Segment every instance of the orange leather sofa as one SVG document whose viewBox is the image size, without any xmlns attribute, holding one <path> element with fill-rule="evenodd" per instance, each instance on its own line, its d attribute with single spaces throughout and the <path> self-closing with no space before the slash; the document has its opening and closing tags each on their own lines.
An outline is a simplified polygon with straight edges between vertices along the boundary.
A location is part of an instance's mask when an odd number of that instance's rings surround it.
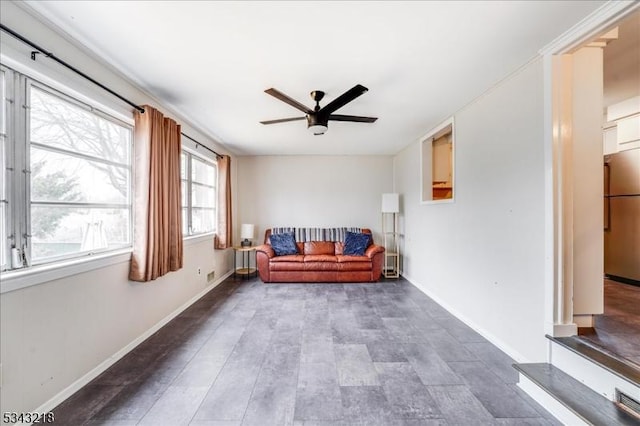
<svg viewBox="0 0 640 426">
<path fill-rule="evenodd" d="M 275 252 L 269 243 L 270 229 L 265 232 L 265 244 L 256 247 L 256 260 L 260 278 L 265 282 L 374 282 L 379 280 L 382 270 L 384 247 L 372 243 L 366 250 L 364 256 L 343 255 L 344 242 L 319 241 L 296 242 L 298 253 L 294 255 L 276 256 Z M 371 230 L 363 228 L 362 233 L 371 234 Z"/>
</svg>

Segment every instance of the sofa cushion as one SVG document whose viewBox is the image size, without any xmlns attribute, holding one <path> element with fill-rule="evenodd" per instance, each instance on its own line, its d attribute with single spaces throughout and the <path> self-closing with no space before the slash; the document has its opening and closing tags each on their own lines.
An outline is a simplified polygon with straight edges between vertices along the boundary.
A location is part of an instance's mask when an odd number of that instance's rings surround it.
<svg viewBox="0 0 640 426">
<path fill-rule="evenodd" d="M 304 243 L 304 255 L 334 255 L 335 251 L 335 246 L 334 242 L 326 241 L 308 241 Z"/>
<path fill-rule="evenodd" d="M 346 272 L 351 271 L 371 271 L 372 267 L 370 262 L 344 262 L 342 263 L 338 263 L 338 271 Z"/>
<path fill-rule="evenodd" d="M 304 265 L 305 272 L 314 271 L 337 271 L 339 268 L 339 264 L 336 262 L 305 262 Z"/>
<path fill-rule="evenodd" d="M 356 233 L 350 232 L 346 232 L 344 247 L 343 252 L 344 255 L 350 255 L 363 256 L 367 248 L 371 243 L 371 236 L 368 234 Z"/>
<path fill-rule="evenodd" d="M 271 259 L 271 262 L 277 263 L 282 262 L 296 262 L 300 263 L 304 262 L 304 256 L 300 254 L 295 254 L 297 255 L 287 255 L 277 256 Z"/>
<path fill-rule="evenodd" d="M 271 245 L 275 252 L 276 256 L 290 255 L 294 255 L 298 253 L 293 233 L 281 233 L 279 234 L 272 234 L 270 237 L 270 241 Z"/>
<path fill-rule="evenodd" d="M 269 265 L 270 271 L 305 271 L 305 262 L 274 262 L 272 261 Z M 285 257 L 287 256 L 282 256 Z"/>
<path fill-rule="evenodd" d="M 330 262 L 337 263 L 337 257 L 332 255 L 320 254 L 318 255 L 305 255 L 304 258 L 304 263 L 319 262 Z"/>
<path fill-rule="evenodd" d="M 371 263 L 371 259 L 369 257 L 365 256 L 340 255 L 337 256 L 337 259 L 338 263 L 359 262 L 366 262 Z"/>
<path fill-rule="evenodd" d="M 334 242 L 335 246 L 334 251 L 335 249 L 335 255 L 341 255 L 343 254 L 344 246 L 344 242 Z"/>
</svg>

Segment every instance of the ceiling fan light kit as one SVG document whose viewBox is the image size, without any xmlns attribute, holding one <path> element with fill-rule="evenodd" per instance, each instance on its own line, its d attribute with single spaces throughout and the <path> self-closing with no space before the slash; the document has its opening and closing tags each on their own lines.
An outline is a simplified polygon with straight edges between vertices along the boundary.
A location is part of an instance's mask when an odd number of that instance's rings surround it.
<svg viewBox="0 0 640 426">
<path fill-rule="evenodd" d="M 265 93 L 269 94 L 303 112 L 307 115 L 303 117 L 298 117 L 261 121 L 265 125 L 306 119 L 308 130 L 315 135 L 323 135 L 328 129 L 328 121 L 342 121 L 372 123 L 376 121 L 377 117 L 368 117 L 345 115 L 331 114 L 335 111 L 368 91 L 366 87 L 359 84 L 341 95 L 328 104 L 321 108 L 319 102 L 324 98 L 325 92 L 317 90 L 313 91 L 309 94 L 316 104 L 313 110 L 309 109 L 304 105 L 274 88 L 266 89 Z"/>
</svg>

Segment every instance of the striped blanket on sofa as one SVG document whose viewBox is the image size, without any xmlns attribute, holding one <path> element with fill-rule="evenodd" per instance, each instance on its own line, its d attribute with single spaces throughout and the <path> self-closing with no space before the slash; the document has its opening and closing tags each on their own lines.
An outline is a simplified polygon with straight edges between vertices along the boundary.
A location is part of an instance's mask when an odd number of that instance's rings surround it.
<svg viewBox="0 0 640 426">
<path fill-rule="evenodd" d="M 321 241 L 344 242 L 345 236 L 347 232 L 362 233 L 362 228 L 349 227 L 329 228 L 314 228 L 276 227 L 271 229 L 271 233 L 275 234 L 293 232 L 296 242 L 317 241 Z"/>
</svg>

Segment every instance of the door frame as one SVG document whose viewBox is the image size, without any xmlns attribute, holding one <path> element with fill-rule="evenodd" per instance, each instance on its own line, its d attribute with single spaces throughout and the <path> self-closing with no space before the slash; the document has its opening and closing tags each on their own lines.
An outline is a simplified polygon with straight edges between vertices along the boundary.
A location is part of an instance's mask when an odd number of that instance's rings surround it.
<svg viewBox="0 0 640 426">
<path fill-rule="evenodd" d="M 571 156 L 572 142 L 572 122 L 570 114 L 562 113 L 571 88 L 558 84 L 562 79 L 562 73 L 568 71 L 561 66 L 561 55 L 570 53 L 611 28 L 628 16 L 640 9 L 640 2 L 630 1 L 611 1 L 606 3 L 574 27 L 539 52 L 543 58 L 544 122 L 545 210 L 545 333 L 555 337 L 569 336 L 577 334 L 577 328 L 573 316 L 573 253 L 572 176 L 573 165 Z"/>
</svg>

